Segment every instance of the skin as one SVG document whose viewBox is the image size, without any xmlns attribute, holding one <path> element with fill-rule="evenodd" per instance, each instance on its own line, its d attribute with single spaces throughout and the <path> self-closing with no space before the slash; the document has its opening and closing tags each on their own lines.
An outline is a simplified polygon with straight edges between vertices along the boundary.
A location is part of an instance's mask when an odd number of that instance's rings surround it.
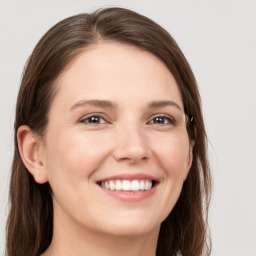
<svg viewBox="0 0 256 256">
<path fill-rule="evenodd" d="M 115 43 L 100 43 L 84 50 L 65 70 L 58 80 L 57 93 L 50 108 L 48 128 L 43 138 L 36 135 L 26 126 L 20 127 L 18 131 L 19 147 L 23 161 L 38 183 L 49 182 L 53 190 L 54 220 L 54 232 L 52 244 L 42 256 L 69 255 L 120 255 L 144 255 L 151 256 L 155 255 L 160 224 L 172 210 L 177 200 L 192 163 L 192 149 L 186 129 L 185 118 L 181 96 L 176 81 L 163 62 L 150 53 L 134 47 Z M 132 174 L 141 173 L 151 175 L 157 179 L 156 190 L 151 196 L 142 200 L 126 202 L 110 196 L 96 183 L 110 176 L 127 173 Z M 113 106 L 104 106 L 107 104 L 84 104 L 87 100 L 110 101 Z M 171 101 L 171 104 L 157 104 L 153 107 L 148 106 L 157 101 Z M 88 116 L 95 115 L 98 122 L 92 123 Z M 163 115 L 167 116 L 163 118 L 156 118 Z"/>
</svg>

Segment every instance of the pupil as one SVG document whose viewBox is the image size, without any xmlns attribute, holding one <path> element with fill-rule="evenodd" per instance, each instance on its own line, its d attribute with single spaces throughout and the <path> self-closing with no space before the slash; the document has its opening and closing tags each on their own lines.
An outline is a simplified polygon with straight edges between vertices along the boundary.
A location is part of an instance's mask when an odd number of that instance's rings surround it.
<svg viewBox="0 0 256 256">
<path fill-rule="evenodd" d="M 93 123 L 99 123 L 99 117 L 94 116 L 90 118 L 90 121 Z"/>
<path fill-rule="evenodd" d="M 164 118 L 162 117 L 156 117 L 155 119 L 155 123 L 162 123 L 160 124 L 164 123 Z"/>
</svg>

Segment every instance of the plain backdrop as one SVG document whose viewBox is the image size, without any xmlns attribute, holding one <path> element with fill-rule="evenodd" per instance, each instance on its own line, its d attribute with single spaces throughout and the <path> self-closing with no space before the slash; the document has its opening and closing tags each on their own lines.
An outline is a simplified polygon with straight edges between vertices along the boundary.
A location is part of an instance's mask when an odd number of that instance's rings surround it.
<svg viewBox="0 0 256 256">
<path fill-rule="evenodd" d="M 151 18 L 167 29 L 176 40 L 190 63 L 197 79 L 201 93 L 204 113 L 210 143 L 209 148 L 209 153 L 214 181 L 214 188 L 210 214 L 210 223 L 213 245 L 213 256 L 256 256 L 256 137 L 256 8 L 256 1 L 244 0 L 168 0 L 164 1 L 142 0 L 118 0 L 100 0 L 96 1 L 76 0 L 69 1 L 59 0 L 21 0 L 0 0 L 0 163 L 0 255 L 4 254 L 5 238 L 5 224 L 8 211 L 8 186 L 13 150 L 13 125 L 15 104 L 20 82 L 23 67 L 33 48 L 42 35 L 53 25 L 62 19 L 75 14 L 92 11 L 99 7 L 118 6 L 129 8 L 147 16 Z"/>
</svg>

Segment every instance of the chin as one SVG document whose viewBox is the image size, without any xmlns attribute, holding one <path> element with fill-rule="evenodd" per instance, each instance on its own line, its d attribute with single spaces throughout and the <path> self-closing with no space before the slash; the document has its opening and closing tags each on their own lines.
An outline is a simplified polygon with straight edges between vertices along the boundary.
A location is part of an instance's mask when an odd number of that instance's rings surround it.
<svg viewBox="0 0 256 256">
<path fill-rule="evenodd" d="M 104 225 L 105 232 L 109 234 L 109 235 L 129 237 L 133 237 L 146 235 L 152 232 L 159 231 L 161 223 L 151 219 L 149 219 L 144 216 L 137 218 L 130 216 L 130 218 L 122 219 L 118 219 L 115 221 Z"/>
</svg>

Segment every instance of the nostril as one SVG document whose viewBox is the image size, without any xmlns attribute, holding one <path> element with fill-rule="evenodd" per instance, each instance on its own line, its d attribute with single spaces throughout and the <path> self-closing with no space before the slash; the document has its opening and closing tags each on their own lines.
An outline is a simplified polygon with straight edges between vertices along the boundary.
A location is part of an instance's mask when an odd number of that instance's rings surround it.
<svg viewBox="0 0 256 256">
<path fill-rule="evenodd" d="M 117 142 L 114 149 L 113 154 L 116 160 L 120 161 L 126 161 L 132 163 L 136 163 L 143 160 L 144 162 L 149 158 L 151 154 L 151 150 L 150 149 L 145 141 L 141 139 L 139 140 L 134 139 L 134 136 L 125 135 L 125 139 L 116 140 L 118 141 Z"/>
</svg>

